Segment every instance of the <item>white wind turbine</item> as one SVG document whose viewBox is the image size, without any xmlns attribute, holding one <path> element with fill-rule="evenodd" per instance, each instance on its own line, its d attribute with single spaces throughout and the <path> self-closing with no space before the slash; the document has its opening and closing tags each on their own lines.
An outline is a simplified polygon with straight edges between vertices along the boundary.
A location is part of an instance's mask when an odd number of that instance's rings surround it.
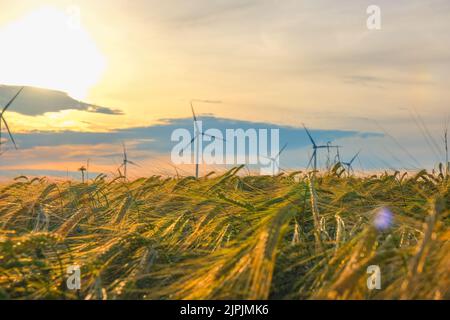
<svg viewBox="0 0 450 320">
<path fill-rule="evenodd" d="M 351 172 L 354 172 L 354 170 L 352 166 L 352 164 L 357 157 L 358 157 L 361 152 L 361 151 L 361 150 L 357 152 L 359 153 L 356 153 L 352 159 L 348 162 L 342 162 L 342 165 L 346 166 L 347 168 L 348 175 L 350 175 Z"/>
<path fill-rule="evenodd" d="M 198 125 L 198 120 L 194 108 L 193 103 L 195 102 L 213 104 L 220 104 L 222 101 L 213 100 L 209 100 L 191 99 L 190 103 L 194 124 L 195 129 L 194 136 L 190 142 L 182 151 L 182 152 L 189 147 L 194 143 L 195 148 L 194 152 L 195 172 L 195 176 L 198 180 L 199 174 L 199 160 L 200 156 L 199 152 L 200 142 L 201 137 L 206 136 L 216 139 L 225 140 L 215 136 L 209 135 L 201 131 Z"/>
<path fill-rule="evenodd" d="M 271 161 L 272 171 L 272 175 L 276 176 L 275 175 L 275 172 L 278 168 L 279 170 L 279 158 L 282 153 L 286 148 L 288 144 L 286 143 L 278 153 L 273 157 L 266 157 Z"/>
<path fill-rule="evenodd" d="M 124 171 L 123 176 L 125 179 L 126 181 L 127 177 L 127 168 L 128 164 L 140 167 L 140 166 L 132 161 L 128 160 L 127 150 L 125 144 L 126 143 L 122 143 L 123 149 L 123 161 L 119 168 L 119 172 L 120 172 L 120 168 L 123 168 Z"/>
</svg>

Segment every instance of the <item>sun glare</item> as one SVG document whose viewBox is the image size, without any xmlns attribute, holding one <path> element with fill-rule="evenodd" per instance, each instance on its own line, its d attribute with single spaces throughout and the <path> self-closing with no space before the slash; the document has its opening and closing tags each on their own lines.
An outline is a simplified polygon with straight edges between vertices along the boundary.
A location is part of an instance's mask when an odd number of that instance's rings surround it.
<svg viewBox="0 0 450 320">
<path fill-rule="evenodd" d="M 45 7 L 32 12 L 24 17 L 11 23 L 0 29 L 0 42 L 2 46 L 0 53 L 0 83 L 5 84 L 28 85 L 65 91 L 75 98 L 84 99 L 89 89 L 99 81 L 104 71 L 106 63 L 105 59 L 90 36 L 81 24 L 74 24 L 69 13 L 52 7 Z"/>
</svg>

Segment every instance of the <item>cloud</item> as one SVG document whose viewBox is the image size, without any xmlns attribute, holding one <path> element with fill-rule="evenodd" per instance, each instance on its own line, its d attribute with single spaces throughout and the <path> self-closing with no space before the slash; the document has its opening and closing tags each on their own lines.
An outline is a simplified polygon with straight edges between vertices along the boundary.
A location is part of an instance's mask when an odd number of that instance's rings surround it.
<svg viewBox="0 0 450 320">
<path fill-rule="evenodd" d="M 381 87 L 385 84 L 393 84 L 414 85 L 433 85 L 435 82 L 426 80 L 404 79 L 393 79 L 374 76 L 368 75 L 350 75 L 348 76 L 344 76 L 343 78 L 345 82 L 358 84 L 366 86 L 371 85 Z"/>
<path fill-rule="evenodd" d="M 57 112 L 70 109 L 75 110 L 113 115 L 119 115 L 123 114 L 122 111 L 105 107 L 90 104 L 73 99 L 68 94 L 61 91 L 52 90 L 33 87 L 26 87 L 11 106 L 9 110 L 15 112 L 25 115 L 34 116 L 41 115 L 48 112 Z M 18 91 L 21 88 L 17 86 L 10 86 L 0 85 L 0 105 L 4 106 Z"/>
<path fill-rule="evenodd" d="M 43 170 L 23 169 L 18 170 L 0 170 L 0 182 L 2 178 L 6 180 L 9 179 L 13 179 L 21 176 L 32 177 L 36 176 L 45 177 L 57 177 L 63 179 L 69 178 L 70 179 L 79 179 L 80 175 L 79 171 L 55 170 Z M 90 178 L 94 178 L 100 174 L 99 172 L 94 172 L 90 171 Z"/>
<path fill-rule="evenodd" d="M 190 3 L 186 5 L 183 11 L 178 13 L 174 19 L 181 25 L 185 26 L 188 25 L 198 25 L 205 24 L 209 25 L 213 21 L 219 17 L 227 16 L 227 14 L 232 14 L 237 12 L 241 12 L 246 9 L 259 6 L 261 4 L 261 0 L 242 0 L 233 2 L 228 0 L 210 0 L 207 4 L 199 6 L 195 4 Z M 170 10 L 173 11 L 173 6 L 170 6 Z"/>
<path fill-rule="evenodd" d="M 70 171 L 69 175 L 77 177 L 76 169 L 90 158 L 93 171 L 115 175 L 122 160 L 122 142 L 126 143 L 130 159 L 138 163 L 140 167 L 131 169 L 136 177 L 154 174 L 175 174 L 170 158 L 170 152 L 177 142 L 171 142 L 171 134 L 175 129 L 184 128 L 189 130 L 193 135 L 193 125 L 191 117 L 178 119 L 161 119 L 158 124 L 147 126 L 113 130 L 109 132 L 80 132 L 74 131 L 52 132 L 38 132 L 19 133 L 14 136 L 19 146 L 18 152 L 11 149 L 3 154 L 0 166 L 0 176 L 9 177 L 17 176 L 21 174 L 42 176 L 43 175 L 65 177 L 66 169 Z M 225 129 L 256 129 L 280 129 L 280 144 L 289 143 L 287 150 L 283 154 L 282 162 L 292 168 L 306 165 L 308 158 L 308 152 L 311 143 L 302 127 L 281 126 L 269 123 L 247 121 L 214 117 L 210 115 L 200 115 L 199 119 L 203 121 L 203 131 L 212 128 L 218 129 L 225 135 Z M 363 141 L 383 135 L 372 132 L 315 129 L 311 128 L 311 132 L 317 144 L 352 138 Z M 193 169 L 187 166 L 176 166 L 183 174 L 191 174 Z M 220 166 L 210 166 L 209 170 L 222 170 Z"/>
<path fill-rule="evenodd" d="M 18 144 L 21 149 L 30 149 L 36 147 L 74 145 L 119 144 L 123 141 L 134 141 L 136 150 L 151 150 L 155 152 L 169 152 L 175 144 L 171 142 L 171 135 L 174 130 L 180 128 L 184 128 L 193 132 L 193 126 L 192 119 L 188 118 L 181 118 L 179 119 L 162 119 L 159 124 L 145 127 L 137 127 L 115 130 L 108 132 L 81 132 L 73 131 L 51 132 L 38 132 L 20 133 L 15 135 Z M 211 116 L 204 116 L 200 118 L 203 122 L 203 131 L 212 128 L 218 129 L 225 135 L 225 129 L 280 129 L 280 143 L 284 144 L 288 142 L 291 149 L 301 148 L 309 145 L 310 143 L 304 129 L 300 127 L 282 126 L 267 123 L 218 118 Z M 332 142 L 338 139 L 357 136 L 364 137 L 377 136 L 377 133 L 372 133 L 352 131 L 310 129 L 317 143 L 326 143 L 328 140 Z"/>
</svg>

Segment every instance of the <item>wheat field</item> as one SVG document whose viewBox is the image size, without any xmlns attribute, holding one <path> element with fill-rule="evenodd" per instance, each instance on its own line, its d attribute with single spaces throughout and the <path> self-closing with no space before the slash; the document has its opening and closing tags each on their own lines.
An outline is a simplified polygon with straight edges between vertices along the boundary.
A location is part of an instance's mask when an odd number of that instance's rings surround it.
<svg viewBox="0 0 450 320">
<path fill-rule="evenodd" d="M 349 175 L 337 164 L 333 169 L 322 173 L 294 172 L 273 177 L 243 175 L 241 166 L 222 174 L 210 174 L 198 180 L 192 177 L 174 178 L 156 176 L 129 181 L 122 178 L 111 180 L 102 175 L 85 183 L 70 181 L 55 182 L 45 179 L 20 177 L 0 188 L 0 298 L 5 299 L 450 299 L 450 230 L 449 226 L 450 190 L 449 177 L 442 165 L 436 172 L 402 173 L 398 172 L 359 177 Z M 81 290 L 69 290 L 66 285 L 67 267 L 76 264 L 81 267 Z M 369 265 L 378 265 L 381 271 L 381 289 L 368 290 L 367 283 Z M 389 213 L 380 224 L 380 211 Z"/>
</svg>

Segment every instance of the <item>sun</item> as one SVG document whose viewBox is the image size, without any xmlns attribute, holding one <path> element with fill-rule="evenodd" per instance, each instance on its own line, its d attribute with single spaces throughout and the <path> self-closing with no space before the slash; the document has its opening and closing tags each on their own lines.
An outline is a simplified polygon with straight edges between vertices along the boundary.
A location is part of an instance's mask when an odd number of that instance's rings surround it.
<svg viewBox="0 0 450 320">
<path fill-rule="evenodd" d="M 2 49 L 0 51 L 0 83 L 4 84 L 27 85 L 66 91 L 72 96 L 78 99 L 85 99 L 89 89 L 99 81 L 106 67 L 105 58 L 99 50 L 91 37 L 81 24 L 73 20 L 71 13 L 52 7 L 42 7 L 0 29 L 0 41 Z"/>
</svg>

